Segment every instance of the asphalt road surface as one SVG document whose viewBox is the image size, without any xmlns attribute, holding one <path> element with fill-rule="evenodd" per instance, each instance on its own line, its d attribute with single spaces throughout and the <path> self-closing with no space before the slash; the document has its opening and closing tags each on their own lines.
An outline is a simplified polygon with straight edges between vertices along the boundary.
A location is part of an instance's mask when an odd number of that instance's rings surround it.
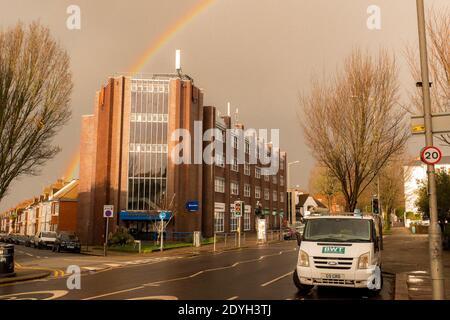
<svg viewBox="0 0 450 320">
<path fill-rule="evenodd" d="M 369 296 L 367 290 L 335 288 L 314 288 L 308 295 L 299 295 L 292 281 L 292 274 L 297 258 L 297 247 L 295 241 L 286 241 L 281 243 L 214 254 L 203 254 L 192 257 L 146 264 L 125 266 L 81 275 L 81 289 L 67 289 L 68 276 L 58 277 L 0 286 L 0 299 L 83 299 L 87 300 L 108 299 L 168 299 L 207 300 L 212 299 L 227 300 L 253 299 L 284 300 L 311 299 L 393 299 L 393 278 L 385 274 L 383 290 L 379 296 Z M 61 259 L 76 259 L 79 255 L 52 252 L 42 250 L 38 251 L 41 260 L 50 255 L 61 255 Z M 34 258 L 24 253 L 17 260 Z"/>
</svg>

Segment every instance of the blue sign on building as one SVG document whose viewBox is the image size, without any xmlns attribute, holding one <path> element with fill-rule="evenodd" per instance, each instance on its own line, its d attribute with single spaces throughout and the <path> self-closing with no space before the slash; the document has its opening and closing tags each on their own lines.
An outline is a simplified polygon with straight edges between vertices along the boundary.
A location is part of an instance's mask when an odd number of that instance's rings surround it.
<svg viewBox="0 0 450 320">
<path fill-rule="evenodd" d="M 194 201 L 190 201 L 186 202 L 186 209 L 190 212 L 194 212 L 198 211 L 199 207 L 199 202 L 195 200 Z"/>
<path fill-rule="evenodd" d="M 125 221 L 154 221 L 161 220 L 160 216 L 157 214 L 153 214 L 145 212 L 129 211 L 121 211 L 120 214 L 120 220 Z M 168 220 L 171 216 L 171 212 L 166 211 L 163 220 Z"/>
</svg>

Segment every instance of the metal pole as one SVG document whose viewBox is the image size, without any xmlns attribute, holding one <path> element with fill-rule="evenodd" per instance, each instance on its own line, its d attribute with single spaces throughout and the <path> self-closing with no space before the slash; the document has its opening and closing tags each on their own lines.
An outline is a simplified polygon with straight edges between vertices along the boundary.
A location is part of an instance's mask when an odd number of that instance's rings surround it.
<svg viewBox="0 0 450 320">
<path fill-rule="evenodd" d="M 241 215 L 238 220 L 238 246 L 240 249 L 241 243 Z"/>
<path fill-rule="evenodd" d="M 104 251 L 104 256 L 107 256 L 107 246 L 108 236 L 109 222 L 109 218 L 106 218 L 106 227 L 105 234 Z"/>
<path fill-rule="evenodd" d="M 445 299 L 445 286 L 443 274 L 442 261 L 442 254 L 441 231 L 438 222 L 435 171 L 434 165 L 427 165 L 427 170 L 429 185 L 429 197 L 430 216 L 429 239 L 430 260 L 432 287 L 432 296 L 434 300 L 441 300 Z M 433 146 L 431 107 L 427 50 L 425 27 L 424 5 L 423 0 L 416 0 L 418 24 L 418 30 L 420 54 L 420 59 L 422 83 L 422 88 L 424 111 L 424 117 L 426 146 Z"/>
<path fill-rule="evenodd" d="M 216 250 L 216 232 L 214 232 L 214 235 L 213 248 L 214 253 Z"/>
<path fill-rule="evenodd" d="M 160 251 L 163 251 L 163 239 L 164 235 L 163 231 L 164 233 L 163 224 L 163 219 L 161 219 L 161 236 L 160 247 Z"/>
</svg>

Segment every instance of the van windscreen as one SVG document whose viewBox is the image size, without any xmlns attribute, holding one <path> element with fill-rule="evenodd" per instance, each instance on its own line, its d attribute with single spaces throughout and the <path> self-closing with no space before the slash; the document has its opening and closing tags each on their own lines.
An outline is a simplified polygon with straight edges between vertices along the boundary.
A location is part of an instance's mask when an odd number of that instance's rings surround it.
<svg viewBox="0 0 450 320">
<path fill-rule="evenodd" d="M 318 241 L 341 242 L 371 242 L 371 227 L 370 220 L 364 219 L 351 219 L 327 218 L 325 219 L 311 219 L 306 223 L 303 240 L 308 241 Z"/>
</svg>

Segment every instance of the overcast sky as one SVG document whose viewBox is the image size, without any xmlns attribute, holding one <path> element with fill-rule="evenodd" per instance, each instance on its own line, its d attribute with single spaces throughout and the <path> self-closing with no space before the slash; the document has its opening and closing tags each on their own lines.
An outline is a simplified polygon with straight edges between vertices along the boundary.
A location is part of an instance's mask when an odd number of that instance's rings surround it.
<svg viewBox="0 0 450 320">
<path fill-rule="evenodd" d="M 215 106 L 225 113 L 227 101 L 239 109 L 239 118 L 247 127 L 262 128 L 279 128 L 281 148 L 288 152 L 289 161 L 300 160 L 300 165 L 292 166 L 292 183 L 307 189 L 309 174 L 315 162 L 304 142 L 297 118 L 299 92 L 308 91 L 310 80 L 315 73 L 326 75 L 335 71 L 354 47 L 362 47 L 374 53 L 381 47 L 390 49 L 397 57 L 403 92 L 414 87 L 402 54 L 405 44 L 417 45 L 417 30 L 415 0 L 216 0 L 181 29 L 152 56 L 140 71 L 146 73 L 165 73 L 174 71 L 174 49 L 181 49 L 183 71 L 195 79 L 195 84 L 205 90 L 205 104 Z M 74 86 L 71 102 L 73 117 L 54 142 L 62 147 L 62 152 L 43 169 L 41 177 L 23 177 L 12 185 L 7 196 L 0 204 L 0 210 L 6 209 L 25 199 L 39 194 L 45 186 L 61 177 L 77 149 L 79 141 L 81 116 L 92 113 L 95 93 L 108 77 L 118 72 L 128 71 L 154 41 L 199 1 L 195 0 L 37 0 L 0 0 L 0 28 L 11 26 L 20 20 L 27 23 L 37 19 L 50 28 L 52 34 L 68 52 L 71 58 Z M 68 5 L 78 5 L 81 10 L 81 30 L 69 30 L 66 25 L 68 16 L 66 12 Z M 381 8 L 381 30 L 369 30 L 366 24 L 369 15 L 366 10 L 372 4 Z M 427 0 L 425 6 L 444 7 L 449 0 Z M 409 149 L 412 154 L 418 153 L 419 143 L 416 137 Z"/>
</svg>

